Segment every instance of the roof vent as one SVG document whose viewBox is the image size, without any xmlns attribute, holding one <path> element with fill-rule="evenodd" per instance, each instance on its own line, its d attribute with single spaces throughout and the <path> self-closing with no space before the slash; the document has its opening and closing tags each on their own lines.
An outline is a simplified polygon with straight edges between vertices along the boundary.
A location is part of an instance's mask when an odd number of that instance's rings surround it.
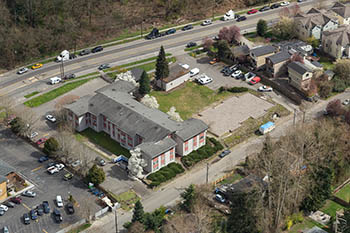
<svg viewBox="0 0 350 233">
<path fill-rule="evenodd" d="M 113 91 L 116 91 L 116 89 L 114 88 L 110 89 Z"/>
<path fill-rule="evenodd" d="M 91 107 L 95 106 L 91 103 L 88 105 Z"/>
</svg>

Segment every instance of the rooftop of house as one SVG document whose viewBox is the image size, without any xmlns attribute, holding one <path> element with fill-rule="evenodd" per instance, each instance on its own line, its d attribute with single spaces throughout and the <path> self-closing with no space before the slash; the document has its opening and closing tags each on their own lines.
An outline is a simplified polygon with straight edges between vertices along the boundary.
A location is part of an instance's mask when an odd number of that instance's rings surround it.
<svg viewBox="0 0 350 233">
<path fill-rule="evenodd" d="M 10 165 L 4 161 L 2 160 L 0 160 L 0 176 L 6 177 L 8 175 L 13 172 L 15 172 L 15 168 Z"/>
<path fill-rule="evenodd" d="M 232 52 L 235 57 L 244 56 L 249 55 L 250 51 L 249 47 L 246 45 L 242 45 L 240 46 L 236 46 L 231 49 Z"/>
<path fill-rule="evenodd" d="M 340 45 L 344 47 L 350 44 L 350 26 L 348 25 L 341 25 L 341 26 L 334 30 L 328 31 L 324 31 L 322 34 L 323 37 L 322 40 L 330 40 L 338 45 Z"/>
<path fill-rule="evenodd" d="M 116 92 L 114 91 L 119 92 L 130 93 L 134 91 L 137 87 L 131 82 L 126 81 L 122 80 L 116 80 L 114 83 L 107 85 L 97 90 L 96 89 L 96 93 L 107 93 L 107 96 L 110 91 Z"/>
<path fill-rule="evenodd" d="M 144 71 L 143 69 L 139 68 L 134 68 L 131 70 L 131 74 L 135 77 L 134 78 L 137 83 L 141 78 L 142 74 Z"/>
<path fill-rule="evenodd" d="M 273 63 L 271 64 L 275 64 L 274 65 L 279 63 L 282 62 L 289 60 L 291 56 L 289 53 L 290 52 L 284 51 L 280 51 L 282 52 L 279 52 L 268 57 L 266 58 L 268 59 Z"/>
<path fill-rule="evenodd" d="M 208 129 L 208 126 L 202 121 L 198 119 L 192 118 L 189 119 L 182 122 L 182 127 L 175 133 L 184 141 L 185 141 L 201 132 Z"/>
<path fill-rule="evenodd" d="M 312 54 L 313 50 L 313 47 L 305 42 L 300 40 L 292 40 L 288 41 L 284 41 L 277 43 L 274 44 L 274 46 L 278 47 L 280 51 L 287 51 L 291 54 L 293 54 L 297 52 L 303 55 L 308 55 Z"/>
<path fill-rule="evenodd" d="M 269 45 L 266 45 L 262 46 L 256 47 L 250 50 L 250 53 L 257 57 L 262 56 L 273 53 L 277 51 L 277 48 L 275 46 Z"/>
<path fill-rule="evenodd" d="M 312 70 L 303 64 L 299 62 L 292 62 L 288 64 L 288 69 L 292 69 L 293 70 L 299 74 L 303 75 L 304 74 L 307 72 L 312 72 Z"/>
<path fill-rule="evenodd" d="M 349 18 L 350 16 L 350 6 L 349 4 L 345 4 L 338 2 L 337 2 L 332 6 L 331 11 L 335 12 L 336 14 L 344 18 Z"/>
<path fill-rule="evenodd" d="M 324 26 L 330 21 L 338 22 L 338 19 L 333 15 L 324 11 L 319 10 L 314 8 L 311 8 L 308 12 L 304 13 L 298 13 L 294 18 L 297 22 L 302 24 L 302 25 L 308 29 L 311 29 L 315 27 L 316 26 L 322 27 Z"/>
<path fill-rule="evenodd" d="M 172 139 L 168 137 L 166 137 L 166 138 L 157 142 L 149 142 L 143 143 L 137 146 L 138 147 L 141 149 L 145 156 L 150 157 L 148 158 L 152 159 L 169 150 L 177 145 L 177 143 Z"/>
<path fill-rule="evenodd" d="M 316 226 L 314 226 L 314 227 L 303 232 L 306 233 L 326 233 L 328 232 Z"/>
<path fill-rule="evenodd" d="M 189 71 L 189 70 L 184 68 L 184 67 L 179 64 L 173 64 L 169 66 L 169 76 L 163 79 L 162 81 L 166 83 L 168 83 L 190 72 Z"/>
<path fill-rule="evenodd" d="M 75 114 L 78 116 L 84 115 L 87 111 L 88 113 L 88 105 L 90 98 L 91 100 L 92 95 L 87 95 L 80 98 L 76 101 L 72 103 L 65 106 L 65 108 L 69 109 L 70 110 Z"/>
</svg>

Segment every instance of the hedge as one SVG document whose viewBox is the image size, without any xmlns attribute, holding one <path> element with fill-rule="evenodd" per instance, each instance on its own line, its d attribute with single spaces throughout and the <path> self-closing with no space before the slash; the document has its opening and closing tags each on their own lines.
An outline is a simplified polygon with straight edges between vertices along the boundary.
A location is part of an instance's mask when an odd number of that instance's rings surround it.
<svg viewBox="0 0 350 233">
<path fill-rule="evenodd" d="M 225 91 L 228 91 L 234 93 L 238 93 L 247 92 L 248 90 L 248 88 L 244 87 L 233 87 L 229 88 L 222 86 L 219 89 L 219 93 L 221 93 Z"/>
<path fill-rule="evenodd" d="M 176 177 L 176 175 L 184 172 L 184 169 L 180 164 L 176 163 L 171 163 L 164 167 L 162 168 L 156 172 L 151 174 L 147 176 L 147 179 L 152 181 L 150 185 L 148 186 L 152 187 L 155 187 L 166 181 Z"/>
</svg>

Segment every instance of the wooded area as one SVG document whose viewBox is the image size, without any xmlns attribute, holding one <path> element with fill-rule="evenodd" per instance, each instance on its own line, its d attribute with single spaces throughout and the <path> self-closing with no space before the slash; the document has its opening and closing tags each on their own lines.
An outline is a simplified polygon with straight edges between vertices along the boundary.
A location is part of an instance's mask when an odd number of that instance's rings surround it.
<svg viewBox="0 0 350 233">
<path fill-rule="evenodd" d="M 212 16 L 213 12 L 222 13 L 232 8 L 239 8 L 270 1 L 268 0 L 251 0 L 247 1 L 239 0 L 232 1 L 224 0 L 152 0 L 148 1 L 138 0 L 26 0 L 0 0 L 0 69 L 10 69 L 27 62 L 47 56 L 54 55 L 65 49 L 73 51 L 77 48 L 81 48 L 113 39 L 123 34 L 140 30 L 142 21 L 144 28 L 158 27 L 176 23 L 184 23 L 190 20 L 196 20 Z"/>
</svg>

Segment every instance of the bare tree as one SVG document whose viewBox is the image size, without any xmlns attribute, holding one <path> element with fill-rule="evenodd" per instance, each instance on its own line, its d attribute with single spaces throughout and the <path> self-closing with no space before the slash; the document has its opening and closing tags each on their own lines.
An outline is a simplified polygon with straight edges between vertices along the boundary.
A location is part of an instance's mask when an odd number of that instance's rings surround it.
<svg viewBox="0 0 350 233">
<path fill-rule="evenodd" d="M 205 37 L 202 41 L 203 47 L 207 50 L 209 50 L 212 46 L 214 42 L 211 38 L 207 37 Z"/>
<path fill-rule="evenodd" d="M 241 37 L 240 28 L 235 25 L 228 27 L 223 27 L 219 32 L 218 36 L 220 40 L 225 40 L 230 44 L 234 42 L 238 42 L 239 41 Z"/>
<path fill-rule="evenodd" d="M 4 96 L 0 96 L 0 111 L 4 111 L 5 113 L 6 119 L 8 119 L 10 115 L 13 111 L 14 106 L 15 104 L 14 100 L 10 97 L 6 95 L 2 95 Z"/>
<path fill-rule="evenodd" d="M 34 112 L 31 108 L 30 108 L 26 106 L 22 105 L 13 110 L 16 116 L 20 118 L 23 124 L 23 126 L 20 131 L 19 134 L 23 136 L 26 136 L 31 134 L 33 130 L 34 126 L 34 125 L 39 119 L 39 118 Z"/>
<path fill-rule="evenodd" d="M 294 17 L 295 16 L 299 13 L 301 12 L 301 10 L 299 4 L 295 3 L 293 4 L 289 7 L 290 16 Z"/>
</svg>

